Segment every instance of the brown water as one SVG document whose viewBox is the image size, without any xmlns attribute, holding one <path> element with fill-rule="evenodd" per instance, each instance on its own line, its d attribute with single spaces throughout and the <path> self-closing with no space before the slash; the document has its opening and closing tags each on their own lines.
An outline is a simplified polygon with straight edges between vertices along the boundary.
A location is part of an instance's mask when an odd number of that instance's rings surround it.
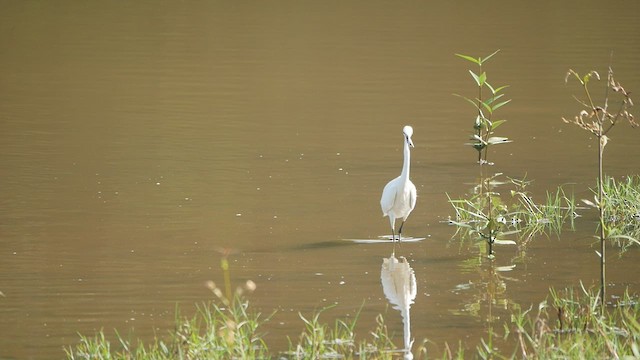
<svg viewBox="0 0 640 360">
<path fill-rule="evenodd" d="M 599 275 L 592 240 L 596 213 L 584 210 L 575 232 L 533 239 L 523 259 L 514 262 L 516 247 L 499 247 L 496 265 L 517 265 L 511 272 L 492 275 L 488 266 L 466 266 L 478 250 L 450 241 L 455 229 L 441 222 L 453 213 L 444 193 L 462 197 L 477 176 L 473 150 L 463 146 L 472 128 L 473 109 L 451 93 L 474 95 L 468 66 L 453 53 L 485 54 L 502 49 L 486 68 L 493 84 L 508 84 L 512 103 L 500 111 L 509 122 L 498 130 L 515 141 L 492 152 L 494 171 L 535 180 L 531 189 L 538 198 L 560 184 L 573 183 L 577 197 L 588 197 L 596 175 L 593 141 L 581 130 L 560 122 L 579 108 L 570 96 L 580 90 L 563 82 L 568 67 L 583 72 L 594 68 L 604 74 L 613 50 L 616 75 L 630 91 L 640 91 L 640 5 L 637 1 L 518 3 L 502 1 L 470 5 L 373 1 L 360 4 L 337 2 L 138 2 L 4 1 L 0 13 L 0 339 L 0 358 L 39 359 L 63 357 L 62 347 L 77 343 L 77 333 L 91 334 L 100 329 L 146 339 L 172 328 L 176 303 L 189 315 L 195 304 L 213 298 L 204 284 L 208 279 L 222 283 L 219 248 L 237 249 L 230 259 L 233 284 L 252 279 L 259 286 L 249 301 L 265 313 L 278 310 L 265 329 L 272 351 L 285 349 L 288 335 L 295 338 L 304 327 L 297 314 L 336 304 L 322 318 L 330 323 L 335 316 L 353 316 L 365 301 L 359 320 L 365 337 L 378 313 L 387 313 L 387 323 L 401 345 L 403 325 L 400 313 L 388 307 L 380 281 L 381 261 L 392 253 L 391 244 L 355 244 L 342 239 L 373 239 L 390 232 L 377 203 L 384 184 L 399 173 L 402 160 L 402 125 L 413 124 L 412 178 L 418 189 L 418 204 L 405 227 L 405 235 L 427 238 L 421 242 L 404 244 L 395 254 L 407 257 L 417 279 L 417 296 L 411 310 L 411 327 L 417 343 L 430 338 L 430 355 L 438 356 L 447 342 L 472 349 L 486 332 L 490 301 L 486 286 L 501 288 L 491 311 L 498 324 L 508 320 L 504 308 L 513 303 L 536 304 L 546 298 L 548 288 L 596 284 Z M 612 132 L 606 155 L 606 172 L 618 176 L 638 172 L 638 132 L 623 124 Z M 620 259 L 613 252 L 609 259 L 610 293 L 619 295 L 627 285 L 639 291 L 637 248 Z"/>
</svg>

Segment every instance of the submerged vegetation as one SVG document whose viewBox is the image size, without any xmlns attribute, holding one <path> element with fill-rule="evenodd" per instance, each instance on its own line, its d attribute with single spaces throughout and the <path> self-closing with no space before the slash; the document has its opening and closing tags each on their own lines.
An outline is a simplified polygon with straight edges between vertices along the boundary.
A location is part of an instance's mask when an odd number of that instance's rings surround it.
<svg viewBox="0 0 640 360">
<path fill-rule="evenodd" d="M 492 183 L 492 187 L 502 186 L 507 188 L 509 196 L 503 196 L 494 189 L 490 197 L 492 202 L 491 213 L 488 213 L 487 201 L 488 197 L 475 193 L 464 199 L 448 199 L 455 211 L 455 219 L 449 219 L 448 223 L 457 227 L 455 236 L 457 235 L 463 240 L 479 238 L 483 240 L 482 230 L 488 228 L 490 223 L 495 234 L 493 244 L 516 244 L 515 240 L 510 240 L 509 237 L 517 237 L 521 244 L 525 244 L 536 235 L 547 233 L 559 234 L 566 223 L 573 224 L 573 220 L 577 217 L 577 206 L 572 194 L 567 193 L 563 187 L 558 187 L 554 192 L 547 192 L 545 203 L 535 203 L 533 196 L 527 188 L 531 182 L 509 178 L 505 181 L 497 181 L 503 174 L 496 174 L 493 178 L 486 179 Z"/>
</svg>

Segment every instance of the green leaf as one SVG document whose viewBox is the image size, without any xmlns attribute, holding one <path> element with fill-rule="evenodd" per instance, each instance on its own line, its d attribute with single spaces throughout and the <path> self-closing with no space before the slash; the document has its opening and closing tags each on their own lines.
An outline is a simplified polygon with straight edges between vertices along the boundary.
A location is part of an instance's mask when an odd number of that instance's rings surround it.
<svg viewBox="0 0 640 360">
<path fill-rule="evenodd" d="M 480 61 L 480 65 L 481 64 L 487 61 L 488 60 L 500 51 L 500 49 L 497 50 L 491 54 L 487 56 Z"/>
<path fill-rule="evenodd" d="M 615 235 L 608 237 L 611 239 L 624 239 L 635 243 L 639 245 L 640 245 L 640 241 L 630 236 L 620 234 L 622 235 Z"/>
<path fill-rule="evenodd" d="M 474 129 L 478 130 L 481 129 L 483 121 L 483 117 L 482 117 L 479 115 L 478 114 L 474 122 Z"/>
<path fill-rule="evenodd" d="M 479 110 L 478 105 L 478 103 L 473 100 L 461 95 L 457 94 L 454 93 L 453 95 L 461 98 L 467 101 L 472 104 L 475 108 Z"/>
<path fill-rule="evenodd" d="M 482 220 L 488 220 L 487 216 L 480 212 L 475 212 L 465 209 L 460 209 L 461 211 L 466 213 L 470 215 L 478 218 Z"/>
<path fill-rule="evenodd" d="M 511 271 L 517 266 L 515 265 L 509 265 L 507 266 L 499 266 L 495 268 L 496 271 L 501 272 L 506 272 Z"/>
<path fill-rule="evenodd" d="M 454 203 L 459 203 L 466 204 L 467 202 L 466 200 L 462 199 L 450 199 L 450 197 L 448 201 L 453 204 Z"/>
<path fill-rule="evenodd" d="M 493 111 L 490 105 L 485 101 L 480 102 L 480 104 L 491 114 Z"/>
<path fill-rule="evenodd" d="M 474 148 L 479 151 L 485 148 L 486 146 L 487 145 L 479 142 L 477 143 L 466 143 L 463 145 L 468 145 L 473 147 Z"/>
<path fill-rule="evenodd" d="M 504 96 L 504 94 L 501 94 L 497 95 L 491 98 L 486 100 L 487 103 L 490 104 L 494 102 L 496 100 Z"/>
<path fill-rule="evenodd" d="M 509 103 L 510 101 L 511 103 L 511 99 L 504 101 L 493 106 L 492 109 L 494 111 L 503 106 Z"/>
<path fill-rule="evenodd" d="M 505 86 L 501 86 L 495 89 L 495 91 L 493 93 L 494 95 L 498 93 L 504 89 L 509 87 L 509 85 L 503 85 Z"/>
<path fill-rule="evenodd" d="M 512 240 L 505 240 L 495 239 L 494 242 L 494 244 L 501 245 L 516 245 L 516 242 Z"/>
<path fill-rule="evenodd" d="M 480 80 L 480 76 L 476 75 L 473 71 L 469 70 L 469 72 L 476 82 L 478 86 L 482 86 L 482 84 Z M 485 79 L 486 81 L 486 76 Z"/>
<path fill-rule="evenodd" d="M 494 120 L 491 126 L 491 129 L 492 131 L 499 127 L 502 124 L 508 120 L 496 120 L 495 122 Z"/>
<path fill-rule="evenodd" d="M 495 95 L 495 91 L 493 87 L 487 82 L 485 80 L 485 85 L 489 88 L 493 95 Z"/>
<path fill-rule="evenodd" d="M 489 84 L 489 83 L 485 81 L 485 85 L 490 89 L 493 95 L 495 95 L 506 88 L 510 86 L 508 85 L 501 86 L 497 88 L 493 88 L 493 86 Z"/>
<path fill-rule="evenodd" d="M 470 139 L 474 139 L 479 141 L 483 141 L 482 137 L 479 135 L 475 134 L 474 133 Z"/>
<path fill-rule="evenodd" d="M 487 142 L 489 145 L 493 145 L 507 143 L 511 142 L 513 141 L 505 137 L 492 137 L 488 139 Z"/>
<path fill-rule="evenodd" d="M 467 228 L 471 229 L 472 227 L 472 226 L 466 223 L 454 221 L 455 220 L 448 219 L 447 221 L 449 225 L 454 225 L 460 227 Z"/>
<path fill-rule="evenodd" d="M 591 71 L 585 75 L 584 76 L 582 80 L 583 85 L 589 84 L 588 83 L 591 77 L 595 75 L 595 77 L 599 80 L 600 80 L 600 76 L 599 75 L 596 71 L 593 70 Z"/>
<path fill-rule="evenodd" d="M 481 83 L 480 86 L 481 84 L 481 86 L 485 84 L 487 77 L 486 72 L 484 72 L 480 75 L 479 79 Z"/>
<path fill-rule="evenodd" d="M 467 60 L 476 64 L 480 65 L 480 60 L 479 58 L 475 58 L 467 55 L 458 54 L 456 53 L 455 55 L 463 59 Z"/>
</svg>

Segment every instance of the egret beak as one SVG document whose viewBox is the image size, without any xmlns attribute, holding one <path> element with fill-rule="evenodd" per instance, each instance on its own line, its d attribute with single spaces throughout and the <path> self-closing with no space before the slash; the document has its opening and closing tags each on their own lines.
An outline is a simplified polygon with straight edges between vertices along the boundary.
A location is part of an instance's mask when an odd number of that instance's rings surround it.
<svg viewBox="0 0 640 360">
<path fill-rule="evenodd" d="M 411 139 L 412 138 L 406 137 L 406 140 L 408 144 L 411 148 L 414 148 L 414 145 Z"/>
</svg>

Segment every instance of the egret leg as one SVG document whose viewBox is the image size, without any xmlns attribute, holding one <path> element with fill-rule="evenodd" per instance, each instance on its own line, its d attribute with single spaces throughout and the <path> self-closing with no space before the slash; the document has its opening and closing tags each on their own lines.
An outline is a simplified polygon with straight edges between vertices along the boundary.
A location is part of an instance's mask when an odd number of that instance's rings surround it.
<svg viewBox="0 0 640 360">
<path fill-rule="evenodd" d="M 403 226 L 405 222 L 406 221 L 402 221 L 401 225 L 399 229 L 399 235 L 398 242 L 401 242 L 401 234 Z"/>
<path fill-rule="evenodd" d="M 395 217 L 392 217 L 391 213 L 389 216 L 391 231 L 392 229 L 392 241 L 395 242 Z"/>
</svg>

